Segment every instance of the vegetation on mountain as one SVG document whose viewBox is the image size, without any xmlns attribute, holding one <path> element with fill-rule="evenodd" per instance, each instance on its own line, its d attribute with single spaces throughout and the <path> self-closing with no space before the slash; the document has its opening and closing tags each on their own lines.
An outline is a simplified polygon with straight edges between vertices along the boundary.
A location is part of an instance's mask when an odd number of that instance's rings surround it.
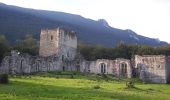
<svg viewBox="0 0 170 100">
<path fill-rule="evenodd" d="M 27 53 L 31 55 L 38 55 L 39 49 L 38 45 L 39 45 L 36 40 L 36 39 L 33 38 L 31 34 L 27 34 L 24 40 L 18 40 L 16 44 L 14 45 L 13 49 L 16 50 L 17 50 L 22 53 Z"/>
<path fill-rule="evenodd" d="M 106 20 L 102 19 L 100 19 L 97 21 L 90 19 L 85 18 L 79 15 L 72 14 L 61 12 L 48 11 L 31 9 L 18 7 L 9 5 L 1 4 L 0 2 L 0 23 L 1 21 L 0 28 L 0 33 L 6 36 L 6 37 L 12 45 L 13 44 L 17 42 L 17 40 L 23 40 L 26 35 L 31 33 L 36 40 L 39 40 L 40 33 L 41 29 L 48 28 L 54 28 L 59 27 L 66 28 L 70 30 L 74 30 L 77 34 L 79 44 L 80 43 L 91 45 L 102 45 L 108 47 L 114 47 L 121 41 L 123 41 L 128 44 L 148 45 L 153 46 L 159 46 L 166 45 L 167 43 L 159 40 L 146 37 L 139 35 L 131 30 L 125 30 L 114 28 L 110 26 L 109 25 Z"/>
<path fill-rule="evenodd" d="M 134 55 L 165 55 L 169 56 L 170 54 L 170 45 L 159 47 L 153 47 L 145 45 L 127 45 L 123 43 L 119 43 L 116 47 L 112 48 L 109 48 L 101 46 L 98 45 L 98 46 L 83 45 L 79 45 L 78 48 L 79 48 L 78 50 L 83 57 L 87 60 L 106 59 L 110 59 L 123 58 L 130 59 L 134 57 Z"/>
<path fill-rule="evenodd" d="M 169 56 L 170 54 L 170 45 L 162 46 L 158 47 L 154 47 L 146 45 L 130 45 L 123 43 L 125 42 L 121 42 L 117 44 L 118 45 L 112 48 L 111 47 L 107 47 L 99 45 L 94 46 L 94 45 L 79 44 L 77 52 L 79 52 L 84 58 L 84 59 L 88 60 L 105 59 L 110 59 L 123 58 L 130 59 L 134 57 L 134 55 L 165 55 Z M 39 49 L 39 44 L 36 40 L 31 34 L 27 34 L 25 38 L 22 40 L 18 40 L 16 44 L 10 45 L 4 35 L 0 35 L 0 59 L 2 60 L 3 57 L 10 54 L 10 50 L 17 50 L 21 53 L 27 53 L 34 56 L 37 55 L 38 55 Z"/>
<path fill-rule="evenodd" d="M 3 57 L 7 55 L 10 51 L 10 45 L 9 45 L 7 40 L 5 36 L 0 34 L 0 62 L 3 58 Z"/>
</svg>

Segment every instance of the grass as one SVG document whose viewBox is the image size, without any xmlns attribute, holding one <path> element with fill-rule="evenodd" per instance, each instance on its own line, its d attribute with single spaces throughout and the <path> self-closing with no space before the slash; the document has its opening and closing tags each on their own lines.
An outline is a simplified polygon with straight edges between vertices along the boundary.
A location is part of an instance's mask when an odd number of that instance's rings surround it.
<svg viewBox="0 0 170 100">
<path fill-rule="evenodd" d="M 126 88 L 126 85 L 127 79 L 122 79 L 120 80 L 115 78 L 110 75 L 105 76 L 99 75 L 93 75 L 95 74 L 88 75 L 80 73 L 72 72 L 42 72 L 40 73 L 34 74 L 30 76 L 16 76 L 10 77 L 10 82 L 8 85 L 0 84 L 0 100 L 170 100 L 170 85 L 164 84 L 145 84 L 140 81 L 137 79 L 132 79 L 135 83 L 135 87 L 130 89 Z"/>
</svg>

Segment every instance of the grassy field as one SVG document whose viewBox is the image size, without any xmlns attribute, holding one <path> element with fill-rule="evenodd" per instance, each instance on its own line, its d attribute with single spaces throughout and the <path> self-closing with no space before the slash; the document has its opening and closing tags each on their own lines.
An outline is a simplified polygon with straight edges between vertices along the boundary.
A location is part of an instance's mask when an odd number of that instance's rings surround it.
<svg viewBox="0 0 170 100">
<path fill-rule="evenodd" d="M 2 84 L 0 84 L 0 100 L 170 100 L 170 85 L 164 84 L 145 84 L 141 82 L 137 79 L 133 79 L 134 83 L 135 83 L 135 87 L 130 89 L 126 88 L 126 84 L 127 80 L 125 79 L 120 80 L 112 77 L 111 76 L 91 75 L 85 75 L 80 73 L 60 72 L 49 72 L 47 73 L 40 73 L 35 75 L 27 76 L 16 76 L 10 77 L 10 83 L 6 85 Z"/>
</svg>

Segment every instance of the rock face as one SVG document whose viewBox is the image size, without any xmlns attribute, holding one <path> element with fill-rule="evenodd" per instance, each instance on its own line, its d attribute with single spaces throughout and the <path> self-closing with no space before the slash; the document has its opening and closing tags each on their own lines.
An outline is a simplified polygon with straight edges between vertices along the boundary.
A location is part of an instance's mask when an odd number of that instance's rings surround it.
<svg viewBox="0 0 170 100">
<path fill-rule="evenodd" d="M 34 72 L 45 71 L 57 71 L 55 70 L 64 71 L 78 71 L 87 73 L 104 74 L 111 74 L 119 78 L 124 77 L 130 78 L 134 76 L 138 76 L 139 78 L 145 82 L 162 83 L 170 83 L 170 57 L 169 57 L 162 55 L 144 55 L 142 56 L 136 55 L 134 59 L 130 60 L 121 58 L 118 58 L 114 60 L 103 59 L 99 59 L 95 61 L 87 61 L 85 60 L 76 52 L 77 48 L 77 38 L 75 32 L 69 31 L 68 31 L 58 28 L 51 30 L 45 29 L 47 30 L 42 30 L 41 33 L 39 56 L 31 56 L 27 54 L 21 54 L 15 50 L 11 51 L 11 55 L 4 58 L 0 66 L 0 72 L 2 73 L 15 74 L 29 74 Z"/>
<path fill-rule="evenodd" d="M 136 70 L 140 78 L 141 79 L 146 82 L 161 83 L 170 83 L 170 57 L 167 57 L 163 55 L 155 55 L 149 56 L 151 55 L 146 55 L 142 56 L 136 55 L 135 58 L 135 68 L 138 70 Z"/>
</svg>

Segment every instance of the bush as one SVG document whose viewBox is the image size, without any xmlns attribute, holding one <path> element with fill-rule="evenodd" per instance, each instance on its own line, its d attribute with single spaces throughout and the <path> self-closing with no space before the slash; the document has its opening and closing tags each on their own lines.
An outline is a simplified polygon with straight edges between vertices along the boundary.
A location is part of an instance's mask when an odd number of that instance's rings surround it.
<svg viewBox="0 0 170 100">
<path fill-rule="evenodd" d="M 134 88 L 134 82 L 130 81 L 129 80 L 126 84 L 126 87 L 129 88 Z"/>
<path fill-rule="evenodd" d="M 100 89 L 100 86 L 98 85 L 96 85 L 92 88 L 96 89 Z"/>
<path fill-rule="evenodd" d="M 9 80 L 8 78 L 8 74 L 0 74 L 0 83 L 4 84 L 8 84 Z"/>
<path fill-rule="evenodd" d="M 73 79 L 74 77 L 73 73 L 72 75 L 71 73 L 70 78 Z"/>
</svg>

